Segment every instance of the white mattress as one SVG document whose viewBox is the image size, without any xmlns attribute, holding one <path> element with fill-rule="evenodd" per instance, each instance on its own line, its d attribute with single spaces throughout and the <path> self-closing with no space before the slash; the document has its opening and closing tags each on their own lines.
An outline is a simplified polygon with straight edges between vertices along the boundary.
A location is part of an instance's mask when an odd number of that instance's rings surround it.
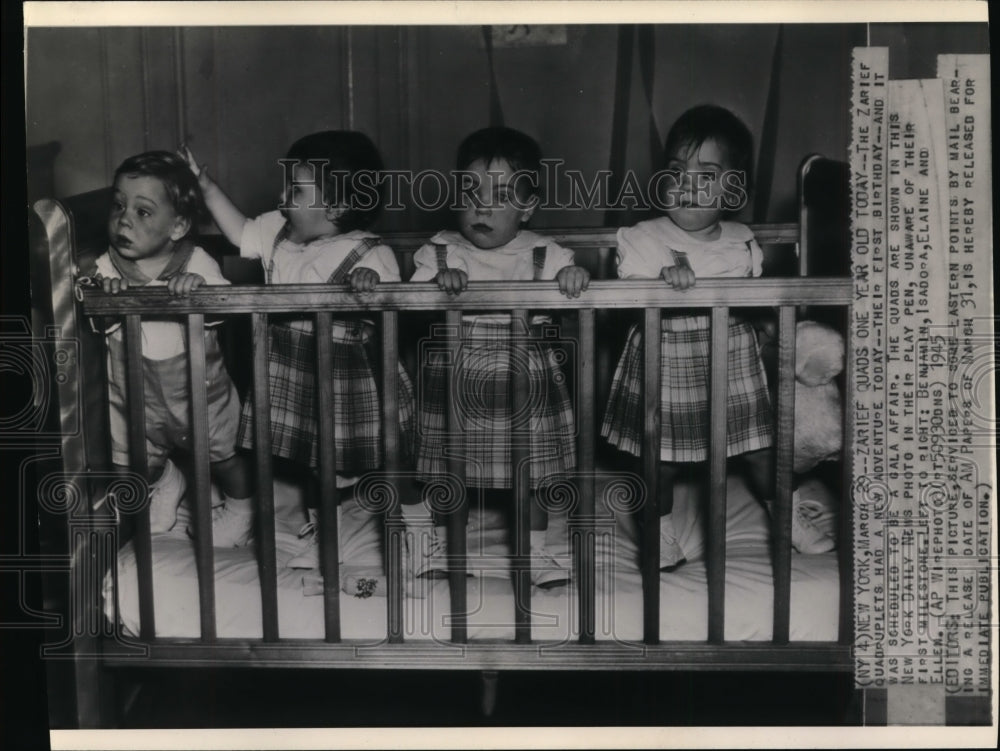
<svg viewBox="0 0 1000 751">
<path fill-rule="evenodd" d="M 730 640 L 770 640 L 772 633 L 773 590 L 766 514 L 737 477 L 729 478 L 728 497 L 725 639 Z M 611 513 L 603 498 L 607 475 L 598 477 L 598 510 L 602 533 L 597 540 L 596 639 L 636 642 L 642 639 L 642 603 L 635 520 L 628 515 Z M 661 573 L 660 639 L 704 641 L 707 637 L 707 596 L 703 515 L 689 489 L 678 489 L 674 512 L 681 544 L 689 560 L 675 571 Z M 510 574 L 494 567 L 505 563 L 508 550 L 505 516 L 499 509 L 472 509 L 469 532 L 470 571 L 483 559 L 490 569 L 468 579 L 469 638 L 514 638 L 513 590 Z M 153 536 L 155 621 L 157 637 L 197 638 L 200 634 L 199 603 L 193 542 L 185 535 L 186 511 L 182 504 L 181 517 L 172 532 Z M 295 487 L 275 482 L 279 626 L 280 638 L 323 638 L 323 597 L 304 595 L 302 571 L 284 567 L 301 543 L 295 535 L 305 519 Z M 836 554 L 804 555 L 792 552 L 790 640 L 836 641 L 839 598 Z M 255 549 L 215 549 L 217 633 L 220 638 L 262 638 L 261 607 Z M 350 501 L 342 509 L 341 538 L 342 575 L 349 584 L 358 576 L 382 576 L 380 522 Z M 577 637 L 577 591 L 573 585 L 549 590 L 532 589 L 532 638 L 561 641 Z M 450 639 L 448 581 L 423 582 L 425 598 L 405 597 L 404 622 L 406 639 Z M 378 642 L 386 637 L 386 598 L 358 597 L 342 591 L 340 598 L 342 638 Z M 139 625 L 136 558 L 130 542 L 118 553 L 118 617 L 127 633 L 137 634 Z M 821 523 L 832 530 L 836 513 L 827 490 L 813 481 L 799 491 L 828 502 Z M 106 613 L 114 619 L 114 586 L 110 571 L 104 586 Z M 567 519 L 552 517 L 549 524 L 564 527 Z"/>
</svg>

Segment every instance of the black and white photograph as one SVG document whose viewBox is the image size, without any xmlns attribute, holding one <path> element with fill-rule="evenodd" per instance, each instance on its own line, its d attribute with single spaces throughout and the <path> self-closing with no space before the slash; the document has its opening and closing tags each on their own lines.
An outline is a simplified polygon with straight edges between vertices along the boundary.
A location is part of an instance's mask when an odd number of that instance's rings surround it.
<svg viewBox="0 0 1000 751">
<path fill-rule="evenodd" d="M 24 671 L 1 668 L 25 708 L 10 747 L 154 748 L 850 746 L 995 747 L 997 720 L 996 372 L 989 25 L 986 2 L 797 2 L 365 2 L 23 3 L 22 63 L 4 58 L 8 138 L 19 142 L 23 107 L 25 178 L 17 155 L 4 155 L 5 193 L 18 199 L 5 224 L 1 449 L 4 455 L 3 640 Z"/>
</svg>

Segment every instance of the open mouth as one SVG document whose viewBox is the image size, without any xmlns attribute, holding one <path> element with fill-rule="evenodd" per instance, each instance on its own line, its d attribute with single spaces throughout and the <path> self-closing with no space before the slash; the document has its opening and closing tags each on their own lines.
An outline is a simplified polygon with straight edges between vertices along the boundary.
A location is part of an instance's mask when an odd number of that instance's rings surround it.
<svg viewBox="0 0 1000 751">
<path fill-rule="evenodd" d="M 121 234 L 115 236 L 115 245 L 119 247 L 127 247 L 127 248 L 132 246 L 132 241 L 128 238 Z"/>
<path fill-rule="evenodd" d="M 483 233 L 487 233 L 492 231 L 492 227 L 483 223 L 476 223 L 470 226 L 475 231 Z"/>
</svg>

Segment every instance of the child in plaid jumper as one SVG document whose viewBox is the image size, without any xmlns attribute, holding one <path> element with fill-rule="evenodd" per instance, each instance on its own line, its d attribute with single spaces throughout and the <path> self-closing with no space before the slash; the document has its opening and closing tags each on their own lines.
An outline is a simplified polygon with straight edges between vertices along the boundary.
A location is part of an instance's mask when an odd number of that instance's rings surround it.
<svg viewBox="0 0 1000 751">
<path fill-rule="evenodd" d="M 722 219 L 727 213 L 739 210 L 745 202 L 752 155 L 752 136 L 744 124 L 727 109 L 705 104 L 685 112 L 669 131 L 665 145 L 666 166 L 673 183 L 662 198 L 667 215 L 618 231 L 618 275 L 622 278 L 661 278 L 671 287 L 682 291 L 694 285 L 697 277 L 748 277 L 761 275 L 762 252 L 747 226 Z M 672 569 L 685 561 L 672 520 L 674 480 L 693 463 L 707 460 L 709 444 L 709 378 L 710 318 L 703 314 L 667 314 L 662 317 L 661 382 L 662 427 L 660 451 L 660 569 Z M 769 509 L 774 495 L 771 406 L 755 333 L 748 321 L 733 315 L 728 326 L 727 456 L 742 456 L 751 490 Z M 615 447 L 638 456 L 641 450 L 644 411 L 642 401 L 643 362 L 641 333 L 633 326 L 613 379 L 609 401 L 600 433 Z M 802 552 L 824 552 L 833 542 L 796 508 L 792 529 L 793 545 Z"/>
<path fill-rule="evenodd" d="M 240 248 L 241 256 L 261 259 L 267 284 L 346 284 L 355 292 L 372 291 L 380 281 L 400 282 L 399 268 L 393 251 L 365 228 L 375 221 L 382 197 L 373 189 L 384 166 L 377 149 L 365 134 L 347 131 L 326 131 L 305 136 L 292 145 L 283 164 L 287 170 L 279 209 L 251 219 L 244 216 L 185 148 L 189 165 L 198 175 L 210 211 L 225 236 Z M 271 317 L 268 372 L 272 454 L 301 469 L 309 518 L 299 535 L 305 540 L 301 550 L 286 563 L 290 568 L 317 568 L 319 561 L 316 506 L 318 453 L 316 346 L 313 319 L 292 315 Z M 331 381 L 335 435 L 336 484 L 343 498 L 351 494 L 361 475 L 383 466 L 379 370 L 380 356 L 374 324 L 361 316 L 332 321 L 332 372 L 323 375 Z M 412 454 L 413 391 L 408 377 L 400 364 L 398 394 L 400 434 L 405 453 Z M 240 423 L 240 445 L 253 446 L 253 403 L 246 401 Z M 356 177 L 360 174 L 373 178 L 366 189 Z M 413 494 L 404 494 L 404 502 L 412 502 Z"/>
<path fill-rule="evenodd" d="M 530 397 L 525 424 L 530 459 L 526 468 L 511 468 L 512 417 L 509 393 L 510 377 L 517 364 L 511 362 L 510 316 L 504 315 L 463 315 L 461 351 L 455 370 L 453 399 L 459 403 L 461 442 L 467 486 L 488 489 L 511 488 L 514 471 L 529 471 L 532 491 L 530 519 L 531 579 L 538 586 L 564 584 L 569 578 L 567 541 L 547 539 L 548 518 L 540 499 L 541 487 L 575 470 L 575 432 L 572 405 L 554 349 L 539 340 L 543 327 L 554 328 L 547 318 L 536 316 L 525 336 Z M 439 232 L 414 255 L 415 269 L 411 282 L 432 281 L 451 294 L 460 294 L 471 280 L 557 280 L 562 293 L 574 298 L 589 285 L 589 272 L 575 265 L 572 252 L 524 228 L 538 204 L 537 188 L 541 154 L 538 146 L 529 136 L 508 128 L 487 128 L 469 135 L 458 149 L 457 167 L 472 179 L 471 190 L 464 191 L 458 215 L 459 232 Z M 417 477 L 427 482 L 446 471 L 448 393 L 445 366 L 439 352 L 430 352 L 422 367 L 422 395 L 417 446 Z M 439 540 L 445 535 L 441 526 L 434 533 Z"/>
</svg>

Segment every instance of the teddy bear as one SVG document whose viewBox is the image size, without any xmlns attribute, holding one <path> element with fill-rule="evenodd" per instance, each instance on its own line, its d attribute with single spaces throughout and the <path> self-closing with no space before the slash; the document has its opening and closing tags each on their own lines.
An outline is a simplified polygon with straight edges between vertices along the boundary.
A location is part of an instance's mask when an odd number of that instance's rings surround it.
<svg viewBox="0 0 1000 751">
<path fill-rule="evenodd" d="M 823 462 L 840 458 L 843 444 L 843 419 L 842 398 L 837 378 L 844 368 L 845 345 L 843 336 L 829 325 L 814 320 L 802 320 L 796 324 L 794 456 L 793 471 L 801 476 Z M 777 351 L 778 347 L 776 327 L 772 321 L 759 326 L 759 337 L 761 352 L 772 393 L 777 384 Z"/>
</svg>

